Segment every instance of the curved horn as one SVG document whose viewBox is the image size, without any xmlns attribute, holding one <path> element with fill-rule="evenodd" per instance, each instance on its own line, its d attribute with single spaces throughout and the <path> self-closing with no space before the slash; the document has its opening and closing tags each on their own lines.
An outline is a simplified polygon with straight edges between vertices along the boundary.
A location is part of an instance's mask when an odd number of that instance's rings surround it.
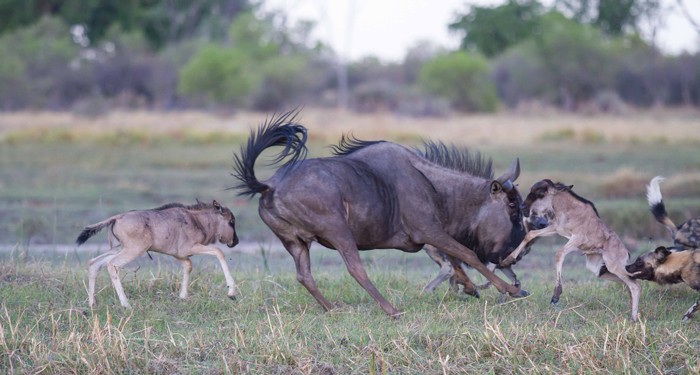
<svg viewBox="0 0 700 375">
<path fill-rule="evenodd" d="M 506 181 L 511 181 L 511 188 L 512 186 L 512 182 L 518 178 L 520 173 L 520 169 L 519 158 L 516 158 L 512 163 L 510 167 L 509 171 L 503 174 L 496 179 L 498 181 L 502 184 L 506 184 Z"/>
<path fill-rule="evenodd" d="M 511 180 L 506 180 L 506 181 L 502 183 L 502 186 L 505 191 L 510 192 L 513 188 L 513 184 Z"/>
</svg>

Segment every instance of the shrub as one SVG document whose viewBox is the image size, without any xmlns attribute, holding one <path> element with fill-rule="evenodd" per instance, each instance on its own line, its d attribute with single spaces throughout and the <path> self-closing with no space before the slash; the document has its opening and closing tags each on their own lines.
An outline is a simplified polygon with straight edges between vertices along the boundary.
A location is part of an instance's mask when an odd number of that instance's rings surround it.
<svg viewBox="0 0 700 375">
<path fill-rule="evenodd" d="M 460 51 L 440 56 L 424 64 L 420 71 L 419 82 L 426 91 L 446 98 L 454 108 L 461 111 L 492 112 L 496 110 L 499 102 L 496 93 L 495 87 L 489 76 L 490 70 L 487 60 L 479 55 Z"/>
</svg>

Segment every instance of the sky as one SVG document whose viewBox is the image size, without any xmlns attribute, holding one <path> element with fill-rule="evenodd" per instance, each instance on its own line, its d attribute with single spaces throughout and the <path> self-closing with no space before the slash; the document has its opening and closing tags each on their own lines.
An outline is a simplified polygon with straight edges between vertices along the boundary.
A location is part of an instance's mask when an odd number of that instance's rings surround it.
<svg viewBox="0 0 700 375">
<path fill-rule="evenodd" d="M 375 56 L 386 62 L 392 61 L 397 62 L 402 61 L 407 50 L 421 41 L 429 41 L 449 49 L 455 49 L 459 44 L 459 36 L 449 32 L 446 26 L 455 19 L 455 13 L 465 14 L 466 3 L 481 5 L 500 5 L 506 0 L 305 0 L 266 0 L 264 10 L 282 10 L 288 15 L 291 25 L 298 20 L 311 20 L 317 23 L 312 37 L 331 45 L 336 53 L 347 60 L 355 61 L 365 56 Z M 656 40 L 659 47 L 666 53 L 677 54 L 684 51 L 695 52 L 700 44 L 700 36 L 676 6 L 676 0 L 661 0 L 666 16 L 661 21 L 662 27 L 657 31 Z M 697 22 L 700 22 L 700 0 L 682 0 Z"/>
</svg>

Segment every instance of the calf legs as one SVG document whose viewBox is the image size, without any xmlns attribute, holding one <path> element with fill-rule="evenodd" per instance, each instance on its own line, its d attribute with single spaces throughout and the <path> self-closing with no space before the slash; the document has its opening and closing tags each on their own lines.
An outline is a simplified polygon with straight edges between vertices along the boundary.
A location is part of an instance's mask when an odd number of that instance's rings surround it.
<svg viewBox="0 0 700 375">
<path fill-rule="evenodd" d="M 235 299 L 235 284 L 223 253 L 219 248 L 212 246 L 208 246 L 197 244 L 192 247 L 191 251 L 191 255 L 202 254 L 210 255 L 215 256 L 218 260 L 222 269 L 227 285 L 228 289 L 227 296 L 231 299 Z M 182 298 L 186 298 L 187 293 L 183 277 L 183 286 L 185 297 L 182 296 L 182 291 L 180 297 Z M 188 271 L 186 276 L 190 276 Z M 189 269 L 191 270 L 191 264 Z"/>
</svg>

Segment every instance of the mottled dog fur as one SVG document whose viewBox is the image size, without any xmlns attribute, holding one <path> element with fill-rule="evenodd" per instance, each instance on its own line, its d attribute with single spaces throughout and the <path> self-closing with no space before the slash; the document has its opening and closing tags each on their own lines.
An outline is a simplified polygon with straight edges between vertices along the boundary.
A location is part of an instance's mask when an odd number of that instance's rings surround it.
<svg viewBox="0 0 700 375">
<path fill-rule="evenodd" d="M 668 216 L 660 190 L 660 183 L 665 179 L 661 176 L 657 176 L 652 179 L 647 187 L 647 200 L 653 215 L 656 220 L 667 228 L 670 232 L 675 245 L 669 249 L 678 250 L 696 249 L 700 248 L 700 218 L 692 218 L 677 226 Z"/>
<path fill-rule="evenodd" d="M 637 258 L 634 263 L 626 266 L 627 271 L 631 273 L 633 278 L 638 279 L 652 281 L 662 285 L 684 282 L 694 290 L 700 291 L 700 250 L 671 251 L 665 247 L 661 246 L 650 252 Z M 700 306 L 700 299 L 698 299 L 687 311 L 683 317 L 683 321 L 689 320 L 693 314 Z"/>
</svg>

